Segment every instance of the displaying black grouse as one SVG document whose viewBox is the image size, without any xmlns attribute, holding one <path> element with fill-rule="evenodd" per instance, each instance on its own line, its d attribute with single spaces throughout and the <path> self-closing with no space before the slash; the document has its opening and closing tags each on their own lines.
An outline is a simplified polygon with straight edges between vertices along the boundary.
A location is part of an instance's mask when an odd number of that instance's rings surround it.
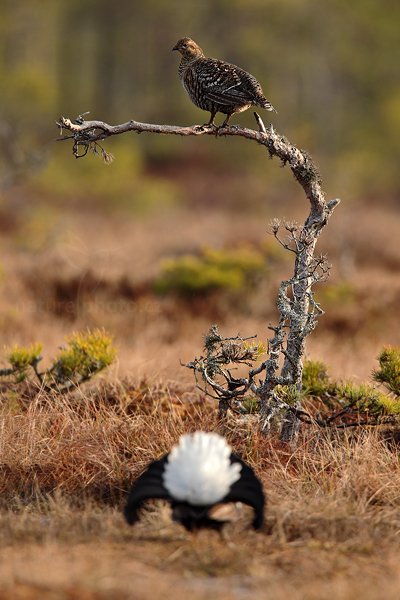
<svg viewBox="0 0 400 600">
<path fill-rule="evenodd" d="M 127 522 L 132 525 L 139 519 L 139 510 L 148 499 L 163 499 L 170 503 L 172 510 L 172 518 L 183 525 L 187 530 L 191 531 L 203 528 L 221 529 L 225 522 L 212 518 L 208 512 L 217 504 L 235 502 L 241 502 L 248 505 L 254 509 L 253 528 L 258 529 L 262 526 L 265 498 L 261 484 L 251 468 L 242 460 L 231 452 L 231 448 L 223 437 L 215 433 L 197 432 L 181 436 L 179 443 L 170 452 L 160 459 L 153 462 L 135 482 L 130 492 L 124 512 Z"/>
</svg>

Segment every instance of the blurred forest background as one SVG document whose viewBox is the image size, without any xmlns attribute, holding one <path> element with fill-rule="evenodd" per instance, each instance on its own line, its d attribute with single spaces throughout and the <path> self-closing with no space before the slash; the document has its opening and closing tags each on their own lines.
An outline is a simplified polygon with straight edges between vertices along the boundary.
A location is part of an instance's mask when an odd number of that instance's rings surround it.
<svg viewBox="0 0 400 600">
<path fill-rule="evenodd" d="M 279 115 L 261 115 L 295 144 L 309 151 L 320 168 L 328 198 L 339 197 L 343 200 L 318 245 L 334 265 L 329 283 L 320 286 L 319 299 L 327 312 L 308 346 L 312 357 L 328 361 L 337 375 L 367 377 L 383 344 L 400 344 L 397 316 L 400 297 L 399 202 L 400 77 L 398 63 L 400 4 L 392 0 L 331 0 L 215 0 L 211 2 L 149 0 L 145 2 L 93 0 L 2 0 L 0 7 L 0 71 L 3 91 L 0 106 L 0 193 L 1 273 L 0 332 L 5 345 L 43 341 L 50 352 L 72 331 L 87 326 L 104 326 L 115 338 L 120 354 L 119 370 L 140 376 L 187 377 L 178 364 L 201 352 L 202 335 L 215 320 L 226 333 L 267 335 L 266 324 L 275 317 L 276 284 L 291 271 L 290 258 L 281 253 L 267 232 L 270 218 L 304 219 L 309 207 L 288 170 L 271 161 L 259 147 L 240 139 L 192 139 L 130 134 L 106 141 L 105 148 L 117 157 L 109 167 L 94 155 L 75 161 L 68 142 L 56 143 L 56 120 L 61 114 L 73 118 L 88 110 L 91 118 L 115 124 L 130 120 L 181 125 L 206 122 L 207 115 L 191 104 L 177 79 L 178 56 L 170 51 L 178 38 L 188 35 L 200 44 L 207 55 L 233 62 L 256 75 Z M 252 110 L 233 118 L 233 123 L 255 127 Z"/>
</svg>

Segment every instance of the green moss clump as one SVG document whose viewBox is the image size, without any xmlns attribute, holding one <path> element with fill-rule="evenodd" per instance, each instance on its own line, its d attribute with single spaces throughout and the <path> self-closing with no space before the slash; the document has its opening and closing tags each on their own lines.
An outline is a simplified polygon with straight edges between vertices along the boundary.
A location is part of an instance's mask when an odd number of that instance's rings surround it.
<svg viewBox="0 0 400 600">
<path fill-rule="evenodd" d="M 357 301 L 357 292 L 352 284 L 347 281 L 342 281 L 335 284 L 326 285 L 316 292 L 316 299 L 319 303 L 331 306 L 340 305 L 351 306 Z"/>
<path fill-rule="evenodd" d="M 298 394 L 297 389 L 295 385 L 277 385 L 274 390 L 275 394 L 282 400 L 293 407 L 298 399 Z"/>
<path fill-rule="evenodd" d="M 312 398 L 323 404 L 325 410 L 333 411 L 348 410 L 350 415 L 358 414 L 377 418 L 391 415 L 400 416 L 400 403 L 398 399 L 382 392 L 371 385 L 367 384 L 357 385 L 351 382 L 340 382 L 332 380 L 329 376 L 327 367 L 323 362 L 315 361 L 305 361 L 303 371 L 303 396 L 307 404 L 307 398 Z M 394 349 L 384 349 L 380 356 L 381 371 L 374 373 L 374 378 L 385 383 L 394 393 L 398 384 L 400 357 L 399 352 Z"/>
<path fill-rule="evenodd" d="M 97 329 L 91 331 L 76 333 L 71 336 L 66 347 L 61 349 L 58 355 L 49 369 L 40 372 L 38 366 L 41 359 L 42 344 L 33 344 L 28 348 L 21 347 L 16 345 L 9 352 L 7 357 L 11 367 L 0 370 L 0 377 L 13 377 L 17 384 L 27 379 L 36 379 L 43 390 L 50 391 L 66 392 L 73 386 L 88 380 L 97 373 L 111 364 L 115 357 L 116 353 L 111 337 L 101 330 Z"/>
<path fill-rule="evenodd" d="M 36 368 L 37 365 L 41 359 L 42 344 L 38 343 L 34 343 L 29 347 L 24 347 L 16 345 L 11 348 L 7 357 L 8 361 L 11 365 L 13 373 L 17 380 L 18 381 L 23 381 L 26 377 L 30 367 Z"/>
<path fill-rule="evenodd" d="M 343 384 L 337 384 L 335 391 L 342 404 L 352 404 L 358 411 L 369 414 L 373 416 L 394 415 L 400 415 L 400 403 L 386 394 L 381 392 L 372 386 L 367 384 L 356 385 L 351 383 L 345 383 Z"/>
<path fill-rule="evenodd" d="M 95 374 L 102 370 L 111 364 L 115 358 L 116 352 L 111 339 L 104 331 L 96 329 L 85 333 L 74 333 L 68 341 L 68 346 L 62 349 L 56 359 L 55 363 L 49 371 L 49 375 L 58 383 L 73 382 L 81 382 L 89 379 Z"/>
<path fill-rule="evenodd" d="M 241 402 L 241 407 L 243 411 L 247 414 L 255 414 L 259 413 L 260 409 L 260 403 L 259 399 L 255 396 L 246 396 Z"/>
<path fill-rule="evenodd" d="M 267 347 L 266 343 L 261 340 L 257 342 L 243 342 L 243 347 L 244 351 L 249 353 L 251 357 L 250 360 L 256 361 L 262 357 L 267 351 Z"/>
<path fill-rule="evenodd" d="M 303 391 L 304 395 L 318 396 L 326 392 L 330 385 L 330 379 L 328 375 L 328 368 L 326 364 L 321 361 L 306 360 L 304 363 L 302 377 Z"/>
<path fill-rule="evenodd" d="M 378 370 L 373 371 L 373 376 L 375 380 L 383 384 L 392 392 L 398 396 L 400 396 L 400 348 L 394 347 L 387 347 L 383 349 L 378 358 L 380 366 Z"/>
<path fill-rule="evenodd" d="M 186 255 L 176 259 L 169 259 L 163 262 L 160 277 L 154 281 L 153 288 L 158 293 L 174 292 L 183 295 L 194 293 L 208 293 L 215 290 L 223 290 L 234 291 L 253 286 L 261 274 L 265 271 L 266 263 L 263 253 L 249 246 L 244 246 L 239 248 L 227 250 L 204 249 L 199 256 L 193 255 Z"/>
</svg>

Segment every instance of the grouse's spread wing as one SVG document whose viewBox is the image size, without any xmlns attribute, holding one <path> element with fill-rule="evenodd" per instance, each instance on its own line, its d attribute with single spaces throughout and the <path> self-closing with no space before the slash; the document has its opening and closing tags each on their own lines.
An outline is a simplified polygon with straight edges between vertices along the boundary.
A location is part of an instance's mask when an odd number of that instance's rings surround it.
<svg viewBox="0 0 400 600">
<path fill-rule="evenodd" d="M 148 468 L 144 471 L 134 483 L 129 493 L 128 500 L 124 512 L 125 517 L 129 524 L 135 523 L 138 519 L 138 511 L 146 500 L 153 499 L 160 499 L 171 500 L 171 496 L 165 488 L 163 484 L 163 473 L 168 454 L 162 458 L 151 463 Z"/>
<path fill-rule="evenodd" d="M 252 469 L 236 455 L 231 454 L 230 458 L 231 462 L 239 462 L 242 466 L 240 479 L 233 484 L 229 493 L 225 496 L 221 502 L 242 502 L 248 505 L 254 509 L 255 513 L 252 525 L 256 529 L 262 528 L 263 523 L 265 498 L 262 486 L 259 480 Z"/>
<path fill-rule="evenodd" d="M 197 82 L 203 96 L 212 102 L 223 105 L 229 104 L 238 105 L 242 105 L 257 100 L 257 96 L 262 95 L 261 87 L 257 80 L 250 74 L 236 66 L 216 59 L 202 59 L 196 67 Z"/>
</svg>

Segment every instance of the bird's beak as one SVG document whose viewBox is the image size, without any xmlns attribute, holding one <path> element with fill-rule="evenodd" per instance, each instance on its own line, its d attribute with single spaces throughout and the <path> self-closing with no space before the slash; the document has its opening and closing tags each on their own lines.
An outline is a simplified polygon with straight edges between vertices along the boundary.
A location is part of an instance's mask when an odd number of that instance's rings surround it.
<svg viewBox="0 0 400 600">
<path fill-rule="evenodd" d="M 172 51 L 174 51 L 178 50 L 178 44 L 176 44 L 172 49 Z"/>
</svg>

